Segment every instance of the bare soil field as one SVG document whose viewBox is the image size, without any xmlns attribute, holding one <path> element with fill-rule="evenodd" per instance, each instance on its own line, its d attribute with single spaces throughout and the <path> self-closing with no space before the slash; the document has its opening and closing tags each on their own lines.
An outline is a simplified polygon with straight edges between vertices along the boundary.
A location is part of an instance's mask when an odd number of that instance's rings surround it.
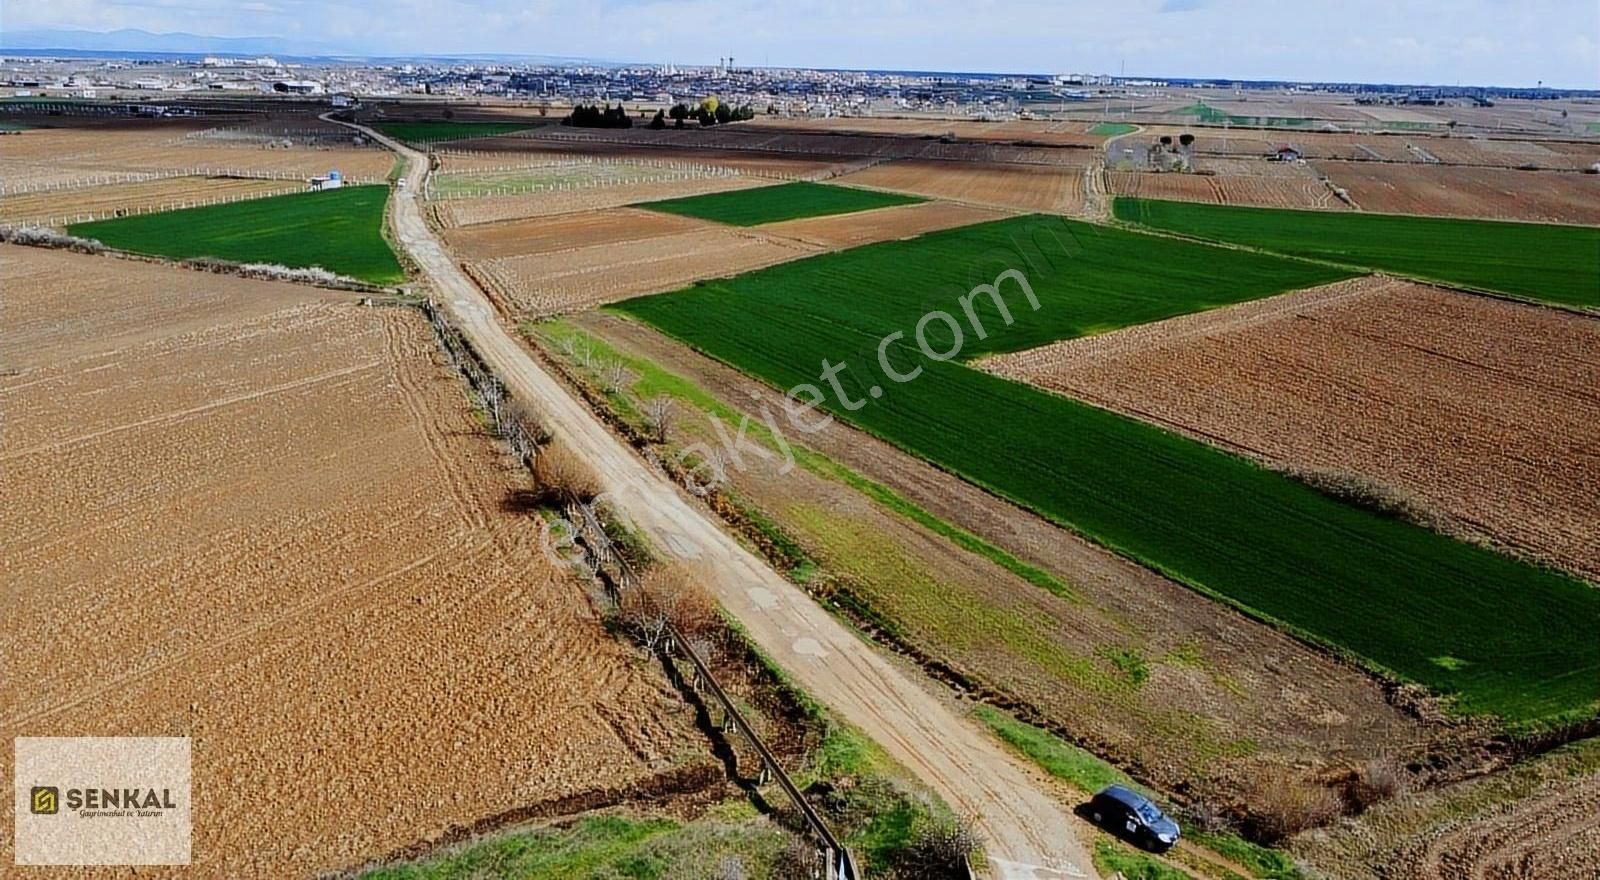
<svg viewBox="0 0 1600 880">
<path fill-rule="evenodd" d="M 1378 212 L 1588 224 L 1600 223 L 1600 176 L 1566 172 L 1532 171 L 1428 165 L 1397 165 L 1367 162 L 1320 162 L 1312 165 L 1345 190 L 1363 210 Z"/>
<path fill-rule="evenodd" d="M 988 208 L 936 201 L 837 215 L 807 218 L 762 225 L 760 230 L 762 234 L 794 239 L 823 248 L 842 248 L 886 240 L 911 237 L 927 232 L 1001 219 L 1010 213 Z"/>
<path fill-rule="evenodd" d="M 1355 472 L 1414 497 L 1465 530 L 1600 580 L 1600 545 L 1595 542 L 1595 523 L 1600 522 L 1600 434 L 1600 321 L 1570 313 L 1463 294 L 1379 276 L 993 358 L 984 366 L 992 372 L 1089 400 L 1275 463 L 1321 471 Z"/>
<path fill-rule="evenodd" d="M 512 310 L 538 316 L 580 311 L 641 294 L 672 290 L 706 278 L 723 277 L 814 254 L 819 250 L 796 241 L 772 238 L 757 231 L 728 227 L 698 229 L 637 240 L 585 246 L 554 252 L 480 261 L 469 265 Z"/>
<path fill-rule="evenodd" d="M 809 132 L 848 133 L 936 138 L 952 135 L 960 139 L 993 142 L 1027 141 L 1042 144 L 1090 147 L 1098 146 L 1105 138 L 1086 134 L 1084 124 L 1076 121 L 1025 121 L 987 122 L 968 120 L 856 117 L 809 118 L 804 117 L 756 117 L 756 127 Z"/>
<path fill-rule="evenodd" d="M 1402 797 L 1322 833 L 1303 835 L 1291 845 L 1295 853 L 1332 876 L 1361 880 L 1558 880 L 1600 877 L 1600 739 L 1582 741 L 1501 772 L 1434 791 Z"/>
<path fill-rule="evenodd" d="M 481 196 L 468 199 L 438 201 L 431 207 L 441 224 L 447 227 L 460 227 L 518 219 L 617 208 L 636 203 L 770 185 L 772 181 L 754 177 L 735 176 L 649 182 L 639 184 L 584 188 L 574 190 L 503 196 Z"/>
<path fill-rule="evenodd" d="M 91 178 L 100 173 L 200 169 L 283 173 L 308 177 L 337 168 L 348 178 L 383 178 L 392 167 L 393 157 L 382 148 L 356 146 L 271 148 L 257 143 L 232 143 L 221 140 L 186 136 L 209 126 L 198 123 L 188 126 L 167 125 L 33 129 L 6 138 L 4 154 L 0 158 L 0 175 L 11 188 L 26 184 L 57 183 Z"/>
<path fill-rule="evenodd" d="M 1203 175 L 1193 174 L 1107 171 L 1110 193 L 1119 196 L 1282 208 L 1310 208 L 1348 210 L 1348 206 L 1334 196 L 1333 191 L 1309 172 L 1283 175 Z"/>
<path fill-rule="evenodd" d="M 709 228 L 707 223 L 682 216 L 631 208 L 619 208 L 478 225 L 449 231 L 445 237 L 452 250 L 466 260 L 484 260 L 636 241 Z"/>
<path fill-rule="evenodd" d="M 1032 164 L 1080 167 L 1093 164 L 1103 138 L 1072 135 L 1068 144 L 1048 145 L 1043 141 L 1023 139 L 977 140 L 923 136 L 870 135 L 797 129 L 777 129 L 734 125 L 705 129 L 627 130 L 571 129 L 519 138 L 574 144 L 610 144 L 624 148 L 766 154 L 767 158 L 816 159 L 829 156 L 836 163 L 856 163 L 866 160 L 919 159 Z"/>
<path fill-rule="evenodd" d="M 841 157 L 822 158 L 794 153 L 764 151 L 752 145 L 749 149 L 718 149 L 714 142 L 701 138 L 689 145 L 633 139 L 616 143 L 605 135 L 575 134 L 563 130 L 559 135 L 523 136 L 506 136 L 475 139 L 471 151 L 506 157 L 503 161 L 515 162 L 555 157 L 604 156 L 619 159 L 653 160 L 712 167 L 743 174 L 788 177 L 809 177 L 829 174 L 850 165 L 850 159 Z"/>
<path fill-rule="evenodd" d="M 908 646 L 957 670 L 989 698 L 1021 701 L 1041 713 L 1035 718 L 1158 785 L 1225 802 L 1265 768 L 1285 765 L 1330 770 L 1386 754 L 1413 755 L 1458 734 L 1420 723 L 1387 701 L 1380 685 L 1361 672 L 1023 511 L 890 445 L 835 421 L 803 438 L 804 444 L 888 487 L 922 508 L 1060 577 L 1072 594 L 1056 595 L 869 499 L 853 487 L 800 466 L 783 473 L 781 458 L 726 468 L 738 498 L 763 512 L 828 571 L 812 587 L 837 601 L 846 589 L 894 622 Z M 761 419 L 752 380 L 639 324 L 594 312 L 573 321 L 629 353 L 697 383 L 729 407 Z M 685 444 L 702 441 L 717 447 L 716 432 L 702 413 L 681 406 L 674 426 Z"/>
<path fill-rule="evenodd" d="M 839 178 L 841 183 L 898 191 L 957 202 L 1017 210 L 1059 213 L 1077 213 L 1083 210 L 1085 191 L 1082 171 L 1059 167 L 966 162 L 904 160 L 877 165 Z"/>
<path fill-rule="evenodd" d="M 696 759 L 705 744 L 665 680 L 604 631 L 579 585 L 545 560 L 533 522 L 507 501 L 527 483 L 473 422 L 458 380 L 434 360 L 430 330 L 415 312 L 332 302 L 328 292 L 102 258 L 6 247 L 0 256 L 7 283 L 8 308 L 21 310 L 25 338 L 0 385 L 8 425 L 0 449 L 5 528 L 0 529 L 0 602 L 7 610 L 0 641 L 6 679 L 28 685 L 0 690 L 0 735 L 183 735 L 192 737 L 196 798 L 193 868 L 140 870 L 141 876 L 309 876 L 351 866 L 474 820 L 559 797 L 629 787 Z M 11 749 L 0 750 L 0 773 L 8 772 Z"/>
<path fill-rule="evenodd" d="M 305 183 L 290 181 L 226 178 L 180 177 L 7 196 L 0 196 L 0 222 L 16 224 L 65 219 L 102 219 L 122 210 L 129 213 L 177 208 L 233 198 L 248 198 L 304 191 Z"/>
</svg>

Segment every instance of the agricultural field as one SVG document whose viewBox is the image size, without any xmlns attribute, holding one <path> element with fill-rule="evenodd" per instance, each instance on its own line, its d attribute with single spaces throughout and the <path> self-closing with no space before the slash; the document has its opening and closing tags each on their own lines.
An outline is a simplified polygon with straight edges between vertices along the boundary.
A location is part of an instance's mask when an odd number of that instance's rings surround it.
<svg viewBox="0 0 1600 880">
<path fill-rule="evenodd" d="M 911 193 L 921 196 L 1015 210 L 1070 214 L 1082 211 L 1084 195 L 1082 170 L 1058 167 L 971 162 L 904 160 L 880 164 L 839 178 L 841 183 Z"/>
<path fill-rule="evenodd" d="M 751 190 L 744 190 L 641 203 L 640 208 L 737 226 L 754 226 L 802 218 L 843 214 L 921 202 L 920 198 L 883 192 L 804 182 L 795 182 Z"/>
<path fill-rule="evenodd" d="M 118 211 L 130 214 L 168 210 L 234 199 L 249 199 L 304 191 L 305 183 L 276 180 L 192 177 L 177 177 L 57 190 L 0 197 L 0 222 L 17 225 L 29 224 L 50 225 L 114 216 Z"/>
<path fill-rule="evenodd" d="M 636 239 L 594 244 L 549 252 L 483 260 L 469 264 L 470 269 L 510 310 L 533 317 L 579 311 L 644 293 L 666 290 L 708 278 L 719 277 L 804 257 L 817 250 L 797 241 L 777 239 L 733 227 L 709 227 Z"/>
<path fill-rule="evenodd" d="M 194 814 L 194 866 L 150 876 L 309 876 L 340 872 L 484 818 L 574 797 L 602 797 L 682 778 L 721 778 L 691 717 L 664 677 L 606 631 L 580 584 L 547 560 L 527 516 L 506 503 L 529 486 L 522 469 L 498 452 L 466 406 L 460 380 L 436 361 L 430 328 L 414 311 L 334 301 L 326 290 L 201 273 L 147 263 L 5 246 L 0 261 L 7 282 L 7 322 L 24 344 L 9 343 L 0 393 L 8 419 L 0 450 L 9 524 L 0 536 L 7 675 L 29 686 L 0 690 L 0 735 L 99 735 L 133 730 L 194 738 L 194 784 L 207 806 Z M 13 753 L 0 749 L 0 773 L 8 773 Z M 10 863 L 11 836 L 3 836 L 0 857 Z"/>
<path fill-rule="evenodd" d="M 950 137 L 961 140 L 994 143 L 1022 142 L 1062 146 L 1087 147 L 1097 144 L 1102 134 L 1077 121 L 1046 121 L 1016 120 L 999 122 L 941 118 L 854 117 L 794 118 L 759 116 L 750 124 L 739 127 L 748 130 L 775 129 L 807 134 L 854 135 L 858 134 L 900 139 Z"/>
<path fill-rule="evenodd" d="M 1310 174 L 1268 175 L 1238 175 L 1107 171 L 1108 190 L 1115 196 L 1139 198 L 1272 207 L 1348 210 L 1348 206 L 1338 199 L 1330 188 Z"/>
<path fill-rule="evenodd" d="M 760 229 L 764 235 L 794 239 L 823 248 L 834 249 L 899 238 L 905 238 L 933 231 L 1001 219 L 1008 215 L 1004 212 L 989 208 L 936 201 L 930 201 L 848 214 L 807 218 L 767 224 Z"/>
<path fill-rule="evenodd" d="M 430 195 L 443 198 L 482 195 L 541 189 L 605 186 L 683 179 L 689 172 L 672 168 L 630 163 L 602 163 L 580 162 L 542 165 L 503 170 L 455 171 L 434 174 L 430 179 Z"/>
<path fill-rule="evenodd" d="M 827 411 L 1224 602 L 1454 698 L 1457 711 L 1496 715 L 1513 726 L 1540 726 L 1591 717 L 1600 703 L 1600 644 L 1586 637 L 1600 624 L 1600 592 L 1581 582 L 1338 500 L 1239 457 L 1108 411 L 985 374 L 957 361 L 931 359 L 903 337 L 885 344 L 884 357 L 902 374 L 921 366 L 916 378 L 883 388 L 876 340 L 896 329 L 907 333 L 932 309 L 958 310 L 956 296 L 982 278 L 964 278 L 974 259 L 1033 242 L 1040 251 L 1014 268 L 1027 269 L 1041 308 L 1025 312 L 1019 290 L 1009 293 L 1015 323 L 1001 330 L 999 310 L 982 305 L 986 334 L 954 347 L 955 317 L 923 336 L 929 350 L 971 358 L 1122 327 L 1334 281 L 1348 273 L 1328 267 L 1036 216 L 975 226 L 844 251 L 622 304 L 616 308 L 782 389 L 818 382 L 819 357 L 850 368 L 832 375 L 843 397 L 817 394 Z M 1508 606 L 1507 590 L 1526 598 Z M 1543 635 L 1530 647 L 1526 633 Z"/>
<path fill-rule="evenodd" d="M 384 212 L 389 193 L 387 186 L 361 186 L 314 192 L 69 225 L 71 234 L 97 239 L 113 248 L 179 259 L 207 257 L 243 262 L 271 263 L 294 267 L 320 267 L 335 273 L 381 285 L 405 280 L 403 271 L 383 235 Z"/>
<path fill-rule="evenodd" d="M 1291 844 L 1296 856 L 1329 875 L 1356 880 L 1390 880 L 1399 876 L 1416 880 L 1455 880 L 1462 877 L 1583 878 L 1600 875 L 1600 740 L 1590 737 L 1495 774 L 1434 790 L 1405 795 L 1323 833 L 1302 835 Z"/>
<path fill-rule="evenodd" d="M 1301 473 L 1359 474 L 1442 520 L 1438 527 L 1492 541 L 1600 581 L 1600 551 L 1593 528 L 1600 519 L 1600 405 L 1591 391 L 1600 385 L 1600 322 L 1570 313 L 1451 292 L 1385 277 L 1366 278 L 997 357 L 983 364 L 986 370 L 1133 415 Z"/>
<path fill-rule="evenodd" d="M 1415 275 L 1541 301 L 1588 308 L 1600 307 L 1600 268 L 1593 256 L 1600 243 L 1600 228 L 1361 213 L 1309 212 L 1118 198 L 1113 206 L 1117 219 L 1186 235 L 1237 243 L 1285 254 Z"/>
<path fill-rule="evenodd" d="M 45 185 L 71 185 L 95 181 L 108 175 L 178 171 L 197 174 L 255 175 L 302 179 L 339 169 L 348 180 L 382 179 L 393 165 L 392 153 L 375 146 L 317 146 L 297 145 L 286 148 L 251 142 L 233 142 L 193 136 L 210 127 L 197 122 L 139 121 L 120 124 L 38 128 L 7 137 L 0 159 L 0 176 L 10 193 Z"/>
<path fill-rule="evenodd" d="M 395 121 L 378 121 L 371 124 L 373 128 L 383 134 L 406 143 L 414 145 L 456 141 L 505 135 L 532 127 L 531 123 L 513 122 Z"/>
<path fill-rule="evenodd" d="M 448 228 L 622 207 L 641 202 L 770 185 L 770 180 L 739 176 L 713 176 L 695 179 L 658 181 L 637 184 L 581 188 L 554 192 L 542 191 L 506 196 L 489 195 L 463 199 L 440 200 L 431 206 L 441 225 Z"/>
<path fill-rule="evenodd" d="M 524 162 L 532 158 L 595 156 L 616 160 L 652 161 L 722 170 L 747 175 L 813 179 L 830 176 L 853 164 L 849 157 L 818 157 L 805 153 L 747 148 L 720 148 L 706 137 L 682 143 L 647 141 L 631 137 L 618 143 L 614 129 L 591 135 L 590 130 L 575 129 L 547 135 L 485 138 L 472 141 L 470 150 L 502 157 L 500 161 L 508 163 Z"/>
<path fill-rule="evenodd" d="M 1448 216 L 1500 220 L 1600 225 L 1600 176 L 1578 173 L 1432 165 L 1399 165 L 1364 162 L 1317 162 L 1314 166 L 1347 192 L 1363 210 L 1379 213 Z"/>
<path fill-rule="evenodd" d="M 677 412 L 667 459 L 699 444 L 719 445 L 712 417 L 735 426 L 748 414 L 751 438 L 773 450 L 774 460 L 727 468 L 725 491 L 745 522 L 759 523 L 751 540 L 777 548 L 773 562 L 826 601 L 964 676 L 967 690 L 1010 703 L 1021 702 L 1076 738 L 1167 789 L 1200 792 L 1219 803 L 1234 803 L 1256 778 L 1285 765 L 1322 770 L 1389 757 L 1448 752 L 1446 733 L 1389 704 L 1380 685 L 1350 665 L 1328 657 L 1150 571 L 1031 516 L 938 468 L 836 421 L 818 432 L 788 435 L 797 466 L 785 470 L 777 444 L 761 428 L 762 404 L 751 401 L 749 378 L 636 323 L 599 311 L 529 328 L 550 357 L 581 373 L 586 358 L 600 377 L 612 362 L 625 365 L 630 384 L 607 398 L 623 416 L 646 412 L 646 403 L 660 393 L 673 397 Z"/>
<path fill-rule="evenodd" d="M 617 244 L 706 229 L 708 224 L 693 219 L 633 208 L 619 208 L 610 210 L 589 211 L 476 225 L 448 231 L 443 236 L 453 251 L 465 259 L 474 261 L 554 252 L 586 247 Z"/>
</svg>

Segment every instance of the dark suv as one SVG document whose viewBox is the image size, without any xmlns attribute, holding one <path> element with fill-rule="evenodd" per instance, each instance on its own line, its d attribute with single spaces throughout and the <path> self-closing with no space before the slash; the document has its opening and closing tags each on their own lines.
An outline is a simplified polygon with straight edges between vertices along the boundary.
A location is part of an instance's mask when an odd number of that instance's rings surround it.
<svg viewBox="0 0 1600 880">
<path fill-rule="evenodd" d="M 1095 794 L 1087 808 L 1090 818 L 1098 825 L 1137 845 L 1158 853 L 1165 852 L 1175 844 L 1181 834 L 1178 824 L 1167 816 L 1146 797 L 1124 786 L 1112 785 Z"/>
</svg>

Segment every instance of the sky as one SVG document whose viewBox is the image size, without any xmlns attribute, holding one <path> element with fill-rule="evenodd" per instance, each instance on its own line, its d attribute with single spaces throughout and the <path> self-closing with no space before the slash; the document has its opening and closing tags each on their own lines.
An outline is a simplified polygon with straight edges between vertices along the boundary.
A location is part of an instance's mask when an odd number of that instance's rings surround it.
<svg viewBox="0 0 1600 880">
<path fill-rule="evenodd" d="M 1600 2 L 1593 0 L 1343 0 L 1316 2 L 1269 0 L 799 0 L 781 3 L 745 0 L 171 0 L 54 0 L 5 3 L 3 29 L 71 28 L 100 31 L 128 28 L 222 36 L 270 36 L 327 43 L 370 54 L 511 53 L 698 65 L 732 54 L 741 66 L 1049 73 L 1079 72 L 1182 77 L 1384 82 L 1600 88 Z"/>
</svg>

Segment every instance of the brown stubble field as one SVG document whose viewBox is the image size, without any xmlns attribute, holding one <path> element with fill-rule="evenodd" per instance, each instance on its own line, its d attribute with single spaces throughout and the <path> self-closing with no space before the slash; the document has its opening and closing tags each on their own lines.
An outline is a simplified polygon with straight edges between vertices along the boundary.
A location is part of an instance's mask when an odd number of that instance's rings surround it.
<svg viewBox="0 0 1600 880">
<path fill-rule="evenodd" d="M 338 169 L 348 178 L 383 178 L 393 166 L 393 156 L 377 146 L 310 146 L 301 143 L 289 148 L 270 148 L 254 141 L 235 142 L 193 136 L 213 125 L 203 121 L 176 123 L 161 120 L 129 121 L 117 126 L 56 120 L 51 123 L 60 127 L 30 129 L 6 137 L 0 155 L 0 176 L 10 188 L 43 184 L 61 185 L 88 181 L 105 174 L 172 171 L 198 168 L 207 170 L 282 174 L 307 177 Z"/>
<path fill-rule="evenodd" d="M 1156 422 L 1279 465 L 1357 473 L 1422 501 L 1446 518 L 1446 528 L 1481 537 L 1600 580 L 1600 546 L 1594 539 L 1600 518 L 1600 323 L 1568 312 L 1470 295 L 1383 277 L 1373 277 L 990 359 L 986 369 Z"/>
<path fill-rule="evenodd" d="M 1318 161 L 1312 165 L 1344 189 L 1363 210 L 1376 212 L 1600 225 L 1600 176 L 1573 172 L 1537 171 L 1424 164 Z"/>
<path fill-rule="evenodd" d="M 755 230 L 700 223 L 698 228 L 634 239 L 620 238 L 608 242 L 471 262 L 473 273 L 490 287 L 510 311 L 532 318 L 581 311 L 642 294 L 675 289 L 703 279 L 728 276 L 815 254 L 819 249 L 796 240 L 771 237 Z M 624 216 L 620 222 L 626 227 L 630 219 Z"/>
<path fill-rule="evenodd" d="M 484 817 L 562 797 L 629 787 L 697 761 L 703 744 L 666 681 L 604 631 L 581 586 L 553 567 L 539 549 L 536 524 L 508 502 L 527 482 L 476 426 L 459 381 L 436 361 L 429 328 L 410 310 L 361 308 L 322 291 L 104 258 L 3 247 L 9 340 L 0 391 L 6 418 L 1 448 L 0 602 L 7 610 L 0 646 L 7 686 L 0 694 L 0 735 L 182 735 L 194 738 L 196 865 L 183 876 L 301 876 L 348 867 Z"/>
<path fill-rule="evenodd" d="M 162 210 L 235 198 L 250 198 L 304 191 L 307 185 L 297 181 L 198 177 L 176 177 L 66 189 L 0 197 L 0 223 L 45 225 L 46 221 L 88 215 L 100 220 L 118 211 L 133 212 Z"/>
<path fill-rule="evenodd" d="M 761 225 L 759 229 L 763 234 L 792 239 L 827 249 L 852 247 L 886 240 L 907 238 L 933 231 L 1002 219 L 1014 213 L 991 208 L 938 201 L 930 201 L 852 213 L 799 219 Z"/>
<path fill-rule="evenodd" d="M 881 164 L 840 177 L 839 183 L 908 193 L 957 202 L 1005 209 L 1070 214 L 1083 211 L 1084 193 L 1083 169 L 1054 166 L 932 160 L 901 160 Z"/>
<path fill-rule="evenodd" d="M 1287 173 L 1233 174 L 1229 173 L 1205 174 L 1107 171 L 1108 191 L 1117 196 L 1277 208 L 1349 210 L 1348 206 L 1334 195 L 1333 191 L 1313 174 L 1300 167 L 1261 162 L 1263 166 L 1274 165 Z"/>
<path fill-rule="evenodd" d="M 771 185 L 773 181 L 755 177 L 733 176 L 682 180 L 651 181 L 632 185 L 596 186 L 563 191 L 529 193 L 514 195 L 488 195 L 462 199 L 439 200 L 433 204 L 432 211 L 440 225 L 448 228 L 622 207 L 635 203 Z"/>
</svg>

